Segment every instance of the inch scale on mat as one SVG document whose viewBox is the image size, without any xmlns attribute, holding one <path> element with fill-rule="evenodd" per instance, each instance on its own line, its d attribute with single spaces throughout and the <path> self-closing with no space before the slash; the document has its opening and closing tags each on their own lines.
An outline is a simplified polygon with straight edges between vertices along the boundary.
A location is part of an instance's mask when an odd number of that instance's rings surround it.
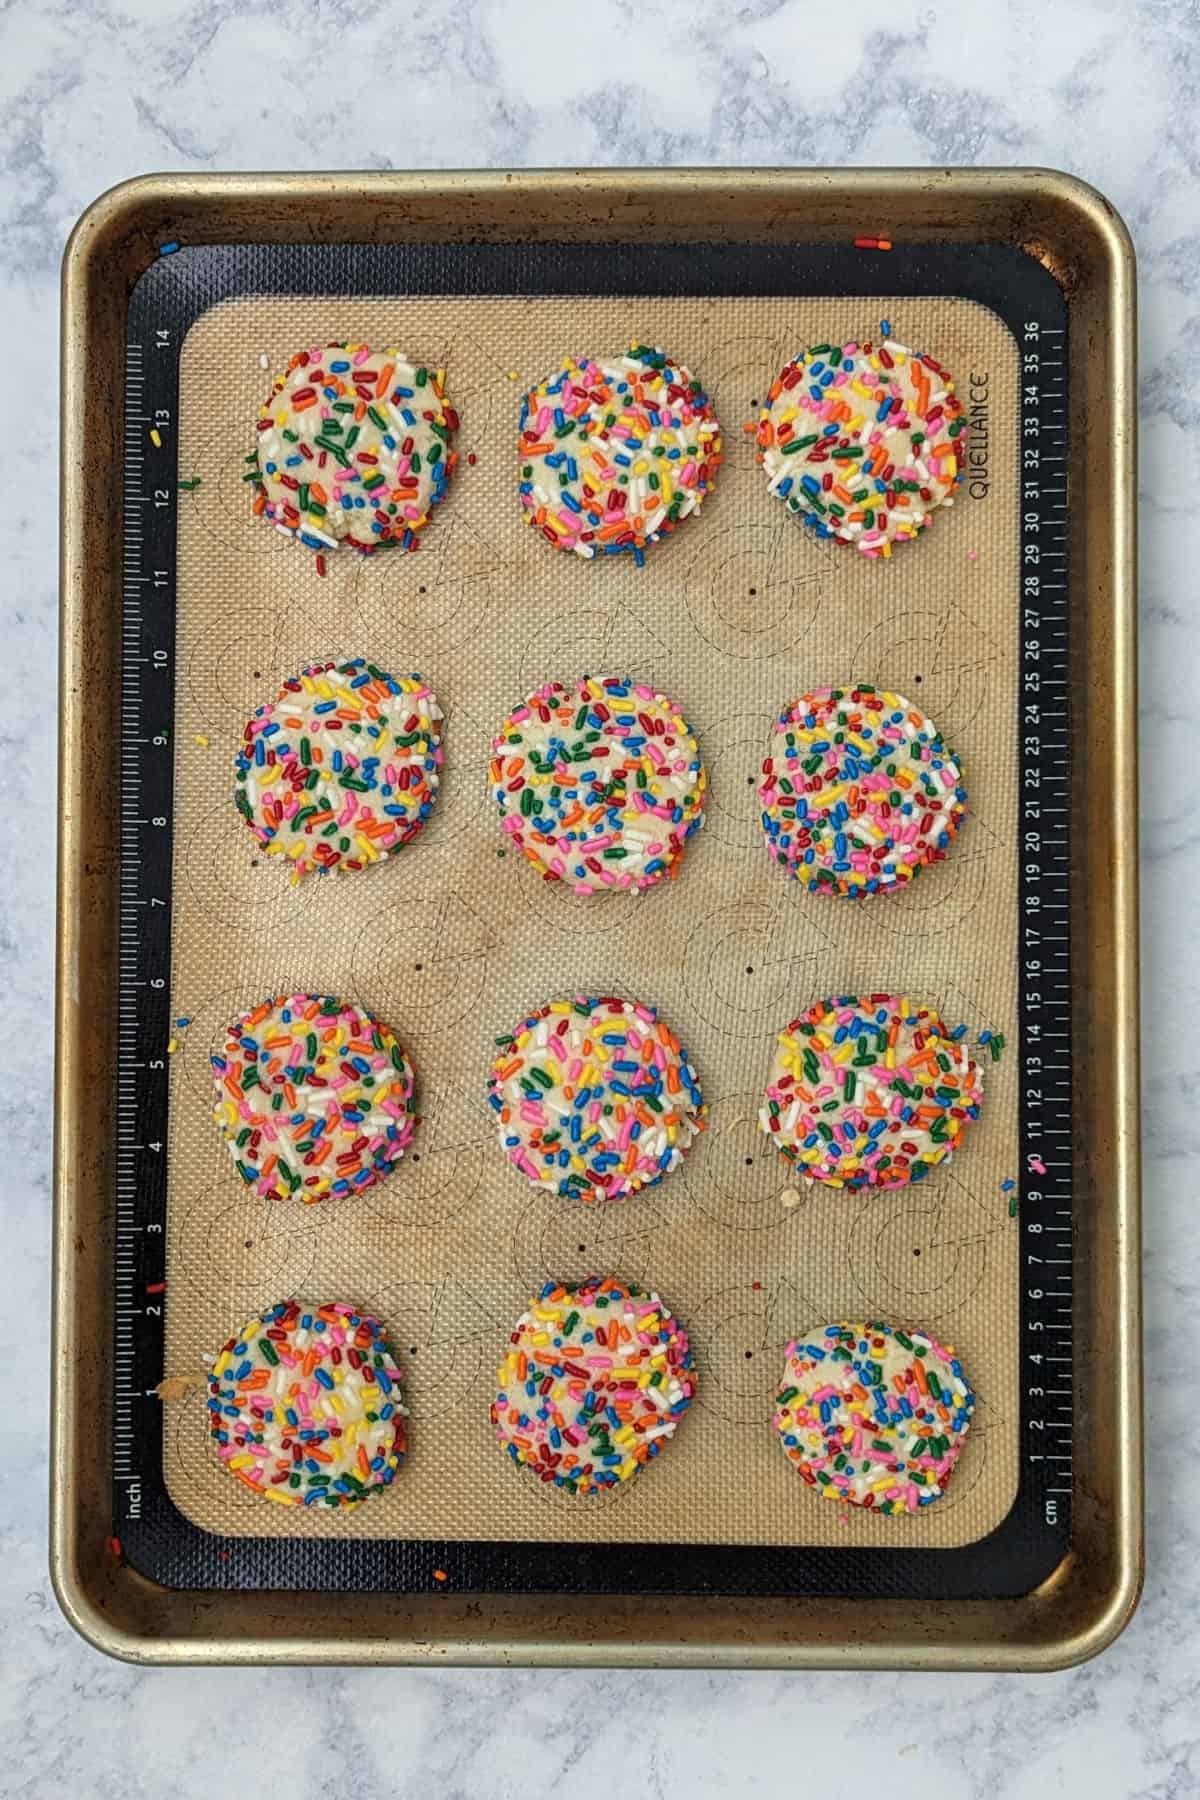
<svg viewBox="0 0 1200 1800">
<path fill-rule="evenodd" d="M 1072 1458 L 1072 1184 L 1070 931 L 1068 870 L 1070 805 L 1067 539 L 1068 491 L 1065 328 L 1030 318 L 1022 326 L 1020 343 L 1021 589 L 1019 865 L 1020 1111 L 1020 1225 L 1022 1457 L 1043 1530 L 1069 1537 Z"/>
<path fill-rule="evenodd" d="M 175 334 L 167 327 L 138 333 L 131 307 L 125 387 L 121 691 L 121 873 L 119 919 L 120 990 L 117 1057 L 115 1407 L 114 1432 L 115 1529 L 141 1516 L 143 1472 L 161 1442 L 161 1404 L 153 1392 L 163 1373 L 167 1103 L 167 1049 L 170 1033 L 169 959 L 171 920 L 175 611 L 176 461 L 173 437 L 177 382 Z"/>
</svg>

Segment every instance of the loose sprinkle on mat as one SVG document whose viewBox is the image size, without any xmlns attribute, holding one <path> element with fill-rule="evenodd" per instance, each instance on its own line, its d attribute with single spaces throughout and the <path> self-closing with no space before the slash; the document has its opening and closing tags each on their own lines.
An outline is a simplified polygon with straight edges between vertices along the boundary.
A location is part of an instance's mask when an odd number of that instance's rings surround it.
<svg viewBox="0 0 1200 1800">
<path fill-rule="evenodd" d="M 845 996 L 819 1001 L 779 1035 L 759 1122 L 779 1151 L 808 1180 L 846 1188 L 895 1188 L 922 1179 L 957 1148 L 967 1123 L 978 1117 L 982 1101 L 981 1075 L 965 1044 L 949 1035 L 935 1013 L 904 998 L 876 994 L 860 998 Z"/>
<path fill-rule="evenodd" d="M 692 1354 L 686 1332 L 655 1293 L 611 1277 L 569 1285 L 548 1281 L 515 1327 L 497 1374 L 498 1391 L 490 1411 L 497 1438 L 513 1462 L 532 1471 L 541 1481 L 573 1495 L 590 1495 L 625 1484 L 656 1456 L 674 1433 L 696 1390 Z"/>
</svg>

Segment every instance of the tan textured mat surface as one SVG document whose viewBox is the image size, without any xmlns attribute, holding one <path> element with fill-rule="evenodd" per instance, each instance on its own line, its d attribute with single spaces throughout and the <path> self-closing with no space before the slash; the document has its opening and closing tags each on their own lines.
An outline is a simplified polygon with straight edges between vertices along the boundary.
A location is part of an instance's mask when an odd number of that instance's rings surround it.
<svg viewBox="0 0 1200 1800">
<path fill-rule="evenodd" d="M 180 475 L 202 481 L 183 501 L 180 527 L 172 1012 L 192 1019 L 170 1066 L 167 1372 L 189 1373 L 256 1309 L 283 1297 L 350 1299 L 382 1317 L 406 1375 L 411 1455 L 388 1496 L 343 1515 L 269 1508 L 225 1474 L 210 1451 L 202 1393 L 169 1408 L 165 1469 L 172 1499 L 191 1520 L 216 1533 L 954 1547 L 985 1536 L 1009 1511 L 1018 1476 L 1016 1228 L 1000 1183 L 1017 1174 L 1017 1062 L 984 1063 L 985 1109 L 954 1161 L 915 1188 L 882 1195 L 809 1189 L 793 1211 L 780 1202 L 792 1174 L 754 1125 L 776 1032 L 813 999 L 837 992 L 898 991 L 939 1006 L 947 1023 L 1016 1033 L 1017 349 L 997 317 L 968 301 L 524 299 L 250 299 L 221 304 L 192 327 L 182 357 Z M 677 699 L 699 739 L 712 784 L 707 823 L 689 847 L 678 881 L 645 893 L 579 901 L 505 848 L 486 778 L 491 735 L 512 705 L 544 680 L 588 671 L 649 679 Z M 898 340 L 943 361 L 977 414 L 975 488 L 886 565 L 814 540 L 768 493 L 742 426 L 787 356 L 808 343 L 875 334 L 881 314 Z M 446 370 L 462 463 L 416 554 L 332 554 L 323 580 L 311 556 L 250 517 L 243 461 L 270 376 L 300 344 L 336 338 L 393 344 Z M 427 830 L 379 869 L 292 889 L 279 862 L 262 857 L 233 807 L 233 762 L 244 719 L 303 663 L 357 653 L 427 678 L 447 713 L 444 784 Z M 624 1204 L 589 1209 L 535 1190 L 503 1160 L 485 1098 L 492 1040 L 543 1000 L 580 990 L 618 993 L 656 1004 L 690 1052 L 712 1111 L 710 1129 L 665 1182 Z M 971 814 L 948 858 L 901 895 L 853 903 L 805 893 L 767 860 L 754 787 L 775 712 L 804 688 L 855 679 L 894 688 L 928 711 L 962 761 Z M 616 1272 L 656 1286 L 692 1334 L 698 1399 L 659 1462 L 610 1500 L 568 1501 L 515 1471 L 492 1440 L 487 1414 L 499 1345 L 542 1279 Z M 213 1122 L 209 1056 L 229 1018 L 270 994 L 304 988 L 362 1002 L 394 1028 L 416 1062 L 420 1129 L 392 1176 L 364 1196 L 316 1207 L 257 1202 L 241 1184 Z M 632 337 L 665 346 L 705 383 L 724 427 L 727 461 L 703 510 L 647 555 L 588 564 L 553 550 L 523 522 L 515 487 L 520 394 L 568 353 L 621 351 Z M 787 1465 L 769 1422 L 786 1339 L 826 1320 L 867 1316 L 926 1327 L 957 1347 L 979 1398 L 975 1423 L 947 1498 L 917 1517 L 880 1519 L 819 1502 Z"/>
</svg>

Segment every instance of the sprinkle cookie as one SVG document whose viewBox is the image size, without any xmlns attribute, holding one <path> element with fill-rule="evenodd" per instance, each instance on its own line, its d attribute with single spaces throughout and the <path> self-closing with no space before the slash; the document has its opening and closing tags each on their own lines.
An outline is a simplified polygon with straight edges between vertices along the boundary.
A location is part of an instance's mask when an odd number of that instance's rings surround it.
<svg viewBox="0 0 1200 1800">
<path fill-rule="evenodd" d="M 568 882 L 579 896 L 617 888 L 634 892 L 675 874 L 689 837 L 702 825 L 706 777 L 695 738 L 675 703 L 650 687 L 614 677 L 585 677 L 568 688 L 558 683 L 545 684 L 506 720 L 494 742 L 490 774 L 504 829 L 546 880 Z"/>
<path fill-rule="evenodd" d="M 933 510 L 950 503 L 964 470 L 965 420 L 949 374 L 928 356 L 913 352 L 889 339 L 878 344 L 819 345 L 791 359 L 772 385 L 757 425 L 757 455 L 772 491 L 819 536 L 854 544 L 865 556 L 889 558 L 894 544 L 910 541 L 928 526 Z"/>
<path fill-rule="evenodd" d="M 908 1332 L 886 1324 L 828 1324 L 789 1344 L 773 1419 L 785 1452 L 804 1480 L 825 1498 L 891 1514 L 915 1512 L 941 1497 L 960 1454 L 976 1401 L 954 1352 L 923 1331 Z"/>
<path fill-rule="evenodd" d="M 552 545 L 585 558 L 630 552 L 640 565 L 646 546 L 657 543 L 700 506 L 722 459 L 720 428 L 707 396 L 688 371 L 657 349 L 635 343 L 624 358 L 602 363 L 590 357 L 567 361 L 558 374 L 536 385 L 525 398 L 520 427 L 520 496 L 528 519 Z"/>
<path fill-rule="evenodd" d="M 497 1375 L 498 1391 L 490 1412 L 497 1438 L 513 1462 L 532 1471 L 541 1481 L 571 1494 L 593 1495 L 627 1482 L 664 1448 L 694 1396 L 695 1380 L 688 1336 L 656 1295 L 611 1277 L 572 1285 L 548 1282 L 516 1324 Z"/>
<path fill-rule="evenodd" d="M 414 1069 L 392 1033 L 366 1013 L 337 999 L 300 993 L 268 1000 L 233 1022 L 222 1049 L 211 1057 L 218 1100 L 213 1112 L 239 1173 L 259 1197 L 317 1202 L 363 1190 L 381 1180 L 402 1155 L 413 1134 Z"/>
<path fill-rule="evenodd" d="M 489 1103 L 498 1117 L 500 1142 L 507 1157 L 534 1185 L 590 1203 L 621 1199 L 655 1183 L 676 1166 L 704 1124 L 706 1111 L 696 1077 L 678 1041 L 650 1007 L 621 999 L 580 997 L 548 1003 L 524 1021 L 514 1035 L 500 1038 L 490 1080 Z"/>
<path fill-rule="evenodd" d="M 243 1484 L 270 1501 L 293 1506 L 349 1507 L 389 1486 L 404 1461 L 406 1442 L 400 1372 L 378 1321 L 341 1302 L 312 1308 L 290 1299 L 257 1315 L 226 1343 L 214 1363 L 208 1383 L 209 1428 L 221 1461 Z"/>
<path fill-rule="evenodd" d="M 442 710 L 419 676 L 395 678 L 359 657 L 340 663 L 317 664 L 285 682 L 276 700 L 262 705 L 246 726 L 236 764 L 235 798 L 238 810 L 267 855 L 284 858 L 296 883 L 309 873 L 357 872 L 383 860 L 418 833 L 433 807 L 443 756 L 440 740 Z"/>
<path fill-rule="evenodd" d="M 365 554 L 390 545 L 412 549 L 446 487 L 457 458 L 449 443 L 459 419 L 444 397 L 443 372 L 412 364 L 398 352 L 350 343 L 300 349 L 277 378 L 259 414 L 257 443 L 250 457 L 255 513 L 315 551 L 332 550 L 344 541 Z"/>
<path fill-rule="evenodd" d="M 779 1036 L 759 1122 L 778 1149 L 809 1180 L 847 1188 L 896 1188 L 922 1179 L 957 1148 L 967 1123 L 977 1118 L 982 1101 L 981 1073 L 961 1040 L 965 1027 L 949 1035 L 936 1014 L 905 999 L 879 994 L 859 998 L 840 997 L 817 1002 Z"/>
<path fill-rule="evenodd" d="M 762 823 L 771 857 L 811 890 L 855 898 L 901 889 L 926 865 L 943 858 L 964 817 L 966 796 L 960 769 L 933 723 L 901 696 L 859 684 L 850 688 L 828 688 L 802 695 L 778 715 L 759 790 Z"/>
</svg>

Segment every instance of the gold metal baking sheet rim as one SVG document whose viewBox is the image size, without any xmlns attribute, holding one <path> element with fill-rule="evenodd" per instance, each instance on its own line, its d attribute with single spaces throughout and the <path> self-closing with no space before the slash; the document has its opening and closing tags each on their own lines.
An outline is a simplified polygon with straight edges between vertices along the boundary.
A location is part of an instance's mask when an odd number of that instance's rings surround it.
<svg viewBox="0 0 1200 1800">
<path fill-rule="evenodd" d="M 51 1576 L 66 1617 L 99 1649 L 136 1662 L 292 1662 L 1051 1669 L 1080 1662 L 1113 1641 L 1140 1596 L 1143 1548 L 1137 1041 L 1134 260 L 1126 229 L 1105 199 L 1080 181 L 1046 170 L 705 170 L 143 177 L 104 194 L 79 220 L 63 258 L 60 835 L 59 839 L 51 1525 Z M 1076 466 L 1072 526 L 1073 691 L 1089 695 L 1075 722 L 1073 959 L 1078 1040 L 1089 1052 L 1077 1060 L 1077 1413 L 1073 1550 L 1036 1593 L 1016 1601 L 795 1600 L 591 1597 L 589 1643 L 579 1642 L 557 1596 L 219 1593 L 166 1590 L 110 1555 L 111 1215 L 110 1054 L 116 967 L 116 639 L 120 615 L 119 540 L 96 529 L 96 520 L 118 516 L 125 303 L 160 242 L 483 240 L 490 239 L 839 241 L 883 225 L 895 239 L 1014 241 L 1042 261 L 1071 294 L 1070 402 L 1074 419 L 1111 419 L 1109 434 L 1091 433 Z"/>
</svg>

